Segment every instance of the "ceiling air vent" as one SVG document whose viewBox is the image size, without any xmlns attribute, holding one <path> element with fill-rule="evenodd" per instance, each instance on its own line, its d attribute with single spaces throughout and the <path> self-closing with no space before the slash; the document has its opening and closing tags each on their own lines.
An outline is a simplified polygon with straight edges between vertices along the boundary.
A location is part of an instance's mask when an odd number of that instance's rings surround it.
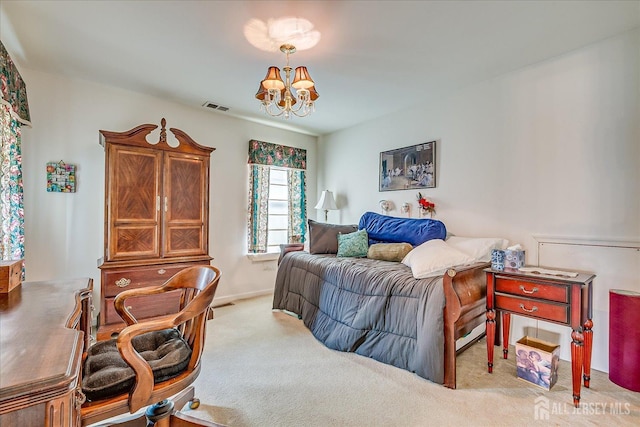
<svg viewBox="0 0 640 427">
<path fill-rule="evenodd" d="M 207 101 L 207 102 L 204 103 L 203 106 L 204 107 L 216 110 L 222 111 L 224 112 L 229 110 L 229 107 L 222 106 L 212 102 Z"/>
</svg>

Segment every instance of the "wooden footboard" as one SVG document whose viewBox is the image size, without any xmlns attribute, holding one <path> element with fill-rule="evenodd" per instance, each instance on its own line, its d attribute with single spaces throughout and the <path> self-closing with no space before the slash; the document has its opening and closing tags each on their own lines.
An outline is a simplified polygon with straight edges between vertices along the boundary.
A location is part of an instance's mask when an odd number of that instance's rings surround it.
<svg viewBox="0 0 640 427">
<path fill-rule="evenodd" d="M 486 320 L 486 273 L 482 270 L 490 265 L 490 263 L 478 263 L 473 265 L 456 269 L 450 269 L 443 275 L 443 283 L 446 303 L 444 311 L 444 386 L 456 389 L 456 340 L 466 335 Z"/>
</svg>

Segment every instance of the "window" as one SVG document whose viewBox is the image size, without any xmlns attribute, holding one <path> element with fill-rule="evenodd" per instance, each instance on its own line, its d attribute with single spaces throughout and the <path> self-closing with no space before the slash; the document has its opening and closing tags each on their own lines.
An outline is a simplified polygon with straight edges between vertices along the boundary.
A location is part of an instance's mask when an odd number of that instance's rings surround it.
<svg viewBox="0 0 640 427">
<path fill-rule="evenodd" d="M 306 227 L 306 184 L 305 180 L 306 150 L 252 140 L 249 145 L 249 182 L 248 233 L 248 253 L 279 252 L 279 244 L 297 242 L 304 242 Z"/>
</svg>

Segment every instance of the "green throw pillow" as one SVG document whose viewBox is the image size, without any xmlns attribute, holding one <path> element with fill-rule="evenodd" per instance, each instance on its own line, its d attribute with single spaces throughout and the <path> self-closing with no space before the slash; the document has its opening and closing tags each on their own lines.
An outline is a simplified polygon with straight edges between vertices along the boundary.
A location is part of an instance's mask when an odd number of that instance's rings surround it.
<svg viewBox="0 0 640 427">
<path fill-rule="evenodd" d="M 368 250 L 368 235 L 365 229 L 346 234 L 338 233 L 338 246 L 337 257 L 366 257 Z"/>
</svg>

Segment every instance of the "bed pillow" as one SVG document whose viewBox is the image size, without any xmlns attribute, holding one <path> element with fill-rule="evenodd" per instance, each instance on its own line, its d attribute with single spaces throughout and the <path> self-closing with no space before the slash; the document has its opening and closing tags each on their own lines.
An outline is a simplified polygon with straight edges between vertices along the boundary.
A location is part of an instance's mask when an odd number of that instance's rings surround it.
<svg viewBox="0 0 640 427">
<path fill-rule="evenodd" d="M 493 249 L 505 249 L 508 245 L 508 240 L 500 238 L 483 238 L 467 237 L 451 236 L 446 241 L 447 244 L 452 247 L 466 253 L 471 256 L 477 261 L 482 261 L 487 262 L 491 260 L 491 253 Z"/>
<path fill-rule="evenodd" d="M 367 258 L 386 261 L 401 262 L 404 258 L 414 247 L 408 243 L 378 243 L 370 246 L 367 253 Z"/>
<path fill-rule="evenodd" d="M 370 244 L 379 243 L 400 243 L 404 242 L 417 246 L 431 239 L 444 239 L 446 236 L 446 227 L 441 221 L 430 219 L 404 218 L 394 217 L 379 214 L 372 212 L 367 212 L 361 216 L 359 223 L 359 229 L 366 229 L 369 236 Z"/>
<path fill-rule="evenodd" d="M 463 252 L 448 245 L 444 240 L 438 239 L 434 239 L 428 241 L 413 249 L 401 262 L 410 267 L 415 278 L 419 279 L 441 275 L 449 268 L 454 266 L 461 265 L 470 264 L 475 261 L 473 257 Z"/>
<path fill-rule="evenodd" d="M 366 230 L 361 230 L 346 234 L 339 233 L 337 237 L 338 244 L 337 257 L 366 257 L 368 250 L 368 236 Z"/>
<path fill-rule="evenodd" d="M 338 241 L 337 237 L 339 232 L 345 234 L 354 232 L 358 230 L 357 225 L 341 225 L 322 223 L 308 219 L 309 235 L 309 254 L 336 254 L 338 251 Z"/>
</svg>

